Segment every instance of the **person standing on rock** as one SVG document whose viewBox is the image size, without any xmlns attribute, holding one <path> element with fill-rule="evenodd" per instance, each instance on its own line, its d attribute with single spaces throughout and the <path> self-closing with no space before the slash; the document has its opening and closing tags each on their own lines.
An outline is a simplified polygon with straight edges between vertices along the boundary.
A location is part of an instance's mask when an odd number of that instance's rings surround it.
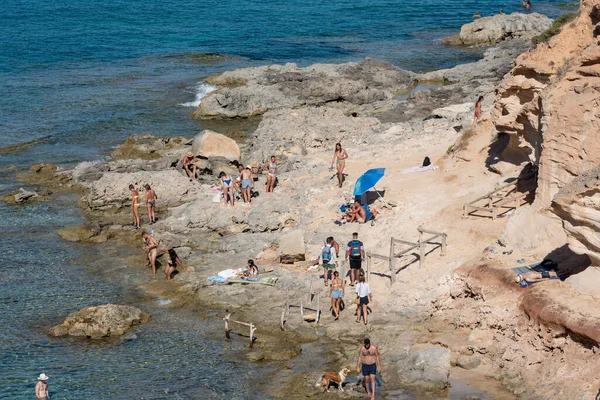
<svg viewBox="0 0 600 400">
<path fill-rule="evenodd" d="M 38 376 L 38 381 L 35 388 L 36 399 L 39 400 L 49 400 L 49 393 L 47 381 L 49 377 L 43 373 Z"/>
<path fill-rule="evenodd" d="M 383 372 L 381 365 L 379 353 L 377 347 L 371 344 L 369 338 L 364 339 L 364 344 L 359 351 L 357 362 L 357 372 L 361 372 L 364 377 L 364 379 L 367 395 L 370 395 L 372 400 L 375 400 L 376 384 L 376 371 Z"/>
<path fill-rule="evenodd" d="M 236 191 L 241 191 L 242 183 L 241 185 L 242 178 L 241 176 L 244 169 L 243 163 L 238 165 L 238 170 L 240 174 L 241 175 L 237 178 L 235 180 L 233 184 L 235 192 Z"/>
<path fill-rule="evenodd" d="M 336 271 L 333 273 L 333 277 L 330 290 L 331 303 L 335 318 L 335 320 L 339 320 L 340 310 L 340 304 L 343 298 L 345 290 L 344 289 L 344 285 L 343 280 L 339 278 L 339 273 L 340 272 Z"/>
<path fill-rule="evenodd" d="M 360 270 L 365 257 L 364 245 L 358 238 L 358 233 L 354 232 L 352 235 L 353 239 L 347 244 L 345 255 L 345 259 L 348 263 L 349 260 L 350 270 L 350 279 L 351 281 L 350 286 L 354 286 L 358 279 L 360 274 Z"/>
<path fill-rule="evenodd" d="M 343 181 L 343 172 L 345 165 L 345 161 L 348 157 L 346 150 L 342 148 L 341 143 L 336 143 L 335 148 L 334 154 L 332 159 L 330 169 L 333 169 L 334 162 L 336 162 L 337 175 L 338 179 L 338 184 L 341 189 Z"/>
<path fill-rule="evenodd" d="M 241 181 L 241 188 L 242 196 L 244 203 L 249 204 L 251 201 L 251 192 L 253 185 L 251 167 L 247 165 L 246 169 L 242 170 L 240 175 Z"/>
<path fill-rule="evenodd" d="M 267 178 L 266 189 L 267 192 L 273 192 L 277 177 L 278 167 L 276 161 L 276 159 L 274 155 L 272 155 L 269 163 L 265 164 L 264 168 L 263 169 L 268 172 Z"/>
<path fill-rule="evenodd" d="M 155 210 L 156 202 L 158 198 L 155 192 L 150 186 L 151 185 L 147 184 L 144 186 L 146 190 L 145 197 L 146 201 L 146 205 L 150 222 L 150 224 L 154 224 L 156 221 L 155 214 Z"/>
<path fill-rule="evenodd" d="M 152 236 L 146 232 L 143 232 L 142 235 L 144 241 L 145 247 L 148 257 L 148 259 L 152 268 L 154 278 L 156 275 L 156 260 L 158 252 L 158 243 L 156 239 Z"/>
<path fill-rule="evenodd" d="M 326 241 L 326 242 L 321 251 L 320 261 L 323 267 L 324 275 L 324 282 L 325 286 L 328 286 L 329 275 L 335 271 L 337 258 L 334 248 L 332 244 L 332 239 L 330 236 Z"/>
<path fill-rule="evenodd" d="M 224 201 L 224 205 L 227 206 L 229 205 L 234 206 L 235 202 L 235 194 L 233 185 L 233 181 L 232 177 L 228 175 L 223 171 L 219 172 L 219 177 L 221 184 L 221 190 L 223 194 Z"/>
<path fill-rule="evenodd" d="M 481 105 L 483 101 L 483 96 L 479 96 L 475 104 L 475 109 L 473 121 L 472 126 L 474 129 L 482 114 Z"/>
<path fill-rule="evenodd" d="M 371 300 L 372 302 L 372 295 L 369 283 L 365 282 L 364 276 L 359 276 L 359 282 L 355 288 L 357 296 L 359 300 L 358 308 L 357 313 L 357 318 L 356 322 L 359 323 L 362 316 L 365 325 L 369 324 L 368 323 L 368 305 Z"/>
<path fill-rule="evenodd" d="M 197 161 L 192 152 L 189 152 L 184 156 L 183 161 L 183 166 L 190 181 L 191 181 L 196 178 L 196 173 L 197 169 L 196 162 Z"/>
<path fill-rule="evenodd" d="M 140 229 L 141 223 L 140 224 L 139 209 L 140 205 L 139 198 L 139 193 L 135 188 L 133 184 L 129 184 L 129 189 L 131 193 L 132 202 L 131 203 L 131 207 L 134 219 L 134 221 L 133 226 L 134 226 L 136 230 Z"/>
</svg>

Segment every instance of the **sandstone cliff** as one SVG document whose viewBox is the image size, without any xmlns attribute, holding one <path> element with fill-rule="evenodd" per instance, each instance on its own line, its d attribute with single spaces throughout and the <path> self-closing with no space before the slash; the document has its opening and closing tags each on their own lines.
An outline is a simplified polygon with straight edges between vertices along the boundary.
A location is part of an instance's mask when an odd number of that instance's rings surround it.
<svg viewBox="0 0 600 400">
<path fill-rule="evenodd" d="M 503 160 L 517 164 L 532 162 L 539 165 L 539 176 L 535 204 L 537 209 L 547 208 L 555 194 L 575 177 L 597 165 L 600 161 L 600 116 L 596 111 L 600 97 L 600 50 L 597 37 L 599 30 L 600 6 L 591 0 L 582 0 L 579 16 L 572 22 L 564 26 L 559 34 L 519 57 L 514 68 L 504 79 L 498 88 L 492 117 L 497 130 L 510 134 L 510 140 L 503 154 Z"/>
</svg>

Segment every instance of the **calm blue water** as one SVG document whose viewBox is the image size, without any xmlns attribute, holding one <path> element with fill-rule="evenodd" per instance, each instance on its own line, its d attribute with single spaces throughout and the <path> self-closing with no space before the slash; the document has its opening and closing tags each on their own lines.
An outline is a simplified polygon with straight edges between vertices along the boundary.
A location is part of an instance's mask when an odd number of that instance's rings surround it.
<svg viewBox="0 0 600 400">
<path fill-rule="evenodd" d="M 233 68 L 277 62 L 313 63 L 354 61 L 369 56 L 385 59 L 403 68 L 419 71 L 448 67 L 480 57 L 480 49 L 465 50 L 443 47 L 435 42 L 442 37 L 453 34 L 477 11 L 484 15 L 519 10 L 520 1 L 465 0 L 423 0 L 415 2 L 383 0 L 223 1 L 186 2 L 179 0 L 126 0 L 98 1 L 8 0 L 0 3 L 0 147 L 46 138 L 44 142 L 18 152 L 0 153 L 0 192 L 15 190 L 19 185 L 7 167 L 15 165 L 19 171 L 36 162 L 49 161 L 66 167 L 80 161 L 102 158 L 129 134 L 193 135 L 204 127 L 188 117 L 193 108 L 180 105 L 194 100 L 203 77 Z M 261 398 L 246 383 L 261 371 L 248 372 L 247 365 L 232 361 L 238 348 L 223 349 L 221 340 L 212 338 L 213 329 L 220 333 L 223 327 L 164 311 L 152 300 L 142 300 L 133 288 L 147 278 L 145 272 L 113 269 L 122 261 L 108 249 L 62 242 L 54 230 L 83 221 L 72 198 L 67 196 L 48 203 L 16 208 L 0 204 L 0 332 L 0 398 L 15 399 L 31 398 L 36 376 L 42 371 L 52 376 L 53 399 L 213 398 Z M 136 340 L 91 345 L 76 340 L 52 339 L 43 334 L 46 328 L 80 307 L 107 302 L 134 303 L 153 311 L 154 321 L 138 330 Z M 572 9 L 573 1 L 557 0 L 533 1 L 534 10 L 555 16 Z M 98 259 L 92 266 L 76 260 Z M 224 362 L 217 367 L 214 360 L 224 357 Z M 227 57 L 205 57 L 208 52 Z"/>
</svg>

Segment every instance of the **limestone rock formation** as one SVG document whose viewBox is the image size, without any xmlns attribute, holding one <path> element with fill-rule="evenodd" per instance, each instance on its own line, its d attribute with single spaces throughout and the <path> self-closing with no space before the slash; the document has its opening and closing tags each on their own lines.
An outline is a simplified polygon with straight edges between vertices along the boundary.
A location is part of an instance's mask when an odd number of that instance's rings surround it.
<svg viewBox="0 0 600 400">
<path fill-rule="evenodd" d="M 301 69 L 294 64 L 276 65 L 239 69 L 210 77 L 205 81 L 219 88 L 203 98 L 198 108 L 192 115 L 199 119 L 222 118 L 245 118 L 261 115 L 269 110 L 312 105 L 316 106 L 331 103 L 358 105 L 393 99 L 392 91 L 406 88 L 414 83 L 414 74 L 400 69 L 386 62 L 367 58 L 361 62 L 342 64 L 315 64 Z"/>
<path fill-rule="evenodd" d="M 210 131 L 211 130 L 205 130 L 194 138 L 191 151 L 194 155 L 208 158 L 213 157 L 222 157 L 231 161 L 240 159 L 240 150 L 236 142 L 232 139 L 222 134 Z"/>
<path fill-rule="evenodd" d="M 122 305 L 109 304 L 105 305 L 87 307 L 68 316 L 63 323 L 50 329 L 50 334 L 54 336 L 63 336 L 67 335 L 97 339 L 121 335 L 134 326 L 143 323 L 149 322 L 151 319 L 150 315 L 132 306 Z"/>
<path fill-rule="evenodd" d="M 304 232 L 298 229 L 289 232 L 281 236 L 279 243 L 277 254 L 282 264 L 292 264 L 297 261 L 304 261 L 306 258 L 306 251 L 304 239 Z"/>
<path fill-rule="evenodd" d="M 438 347 L 414 352 L 411 356 L 409 363 L 403 368 L 399 372 L 401 379 L 405 384 L 431 390 L 440 390 L 449 387 L 449 378 L 451 365 L 450 360 L 450 350 L 446 348 L 440 348 Z"/>
<path fill-rule="evenodd" d="M 198 184 L 190 181 L 181 171 L 172 169 L 153 172 L 140 171 L 127 173 L 109 172 L 104 173 L 97 179 L 90 184 L 90 193 L 82 199 L 85 204 L 91 211 L 99 211 L 129 207 L 131 203 L 131 197 L 128 187 L 132 183 L 140 193 L 140 203 L 143 203 L 144 184 L 149 184 L 159 195 L 159 205 L 170 206 L 176 206 L 194 200 L 202 189 Z"/>
<path fill-rule="evenodd" d="M 446 44 L 463 45 L 471 46 L 471 45 L 494 44 L 504 40 L 518 38 L 529 39 L 540 34 L 550 27 L 552 20 L 546 16 L 538 13 L 524 14 L 515 12 L 511 14 L 500 14 L 488 17 L 479 18 L 472 22 L 462 26 L 459 35 L 444 39 L 442 43 Z"/>
<path fill-rule="evenodd" d="M 572 179 L 600 163 L 600 115 L 596 112 L 600 99 L 600 47 L 596 37 L 598 18 L 595 11 L 598 7 L 592 0 L 582 0 L 579 16 L 572 22 L 564 26 L 559 34 L 517 58 L 516 65 L 499 86 L 492 117 L 498 131 L 510 133 L 510 140 L 502 156 L 502 160 L 517 164 L 529 161 L 539 165 L 539 176 L 535 203 L 539 209 L 549 207 L 553 196 Z"/>
</svg>

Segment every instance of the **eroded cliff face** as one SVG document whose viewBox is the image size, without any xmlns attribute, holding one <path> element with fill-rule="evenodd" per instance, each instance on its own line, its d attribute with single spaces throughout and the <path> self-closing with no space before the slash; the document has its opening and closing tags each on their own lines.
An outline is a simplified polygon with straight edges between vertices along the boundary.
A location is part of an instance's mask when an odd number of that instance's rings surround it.
<svg viewBox="0 0 600 400">
<path fill-rule="evenodd" d="M 600 164 L 600 73 L 600 47 L 597 40 L 600 30 L 600 2 L 596 0 L 582 0 L 579 15 L 574 21 L 564 26 L 559 34 L 519 57 L 513 70 L 505 76 L 498 88 L 492 118 L 497 130 L 510 134 L 510 141 L 502 155 L 502 160 L 517 164 L 532 162 L 539 166 L 538 184 L 534 206 L 538 209 L 544 209 L 550 206 L 553 197 L 576 177 Z"/>
</svg>

